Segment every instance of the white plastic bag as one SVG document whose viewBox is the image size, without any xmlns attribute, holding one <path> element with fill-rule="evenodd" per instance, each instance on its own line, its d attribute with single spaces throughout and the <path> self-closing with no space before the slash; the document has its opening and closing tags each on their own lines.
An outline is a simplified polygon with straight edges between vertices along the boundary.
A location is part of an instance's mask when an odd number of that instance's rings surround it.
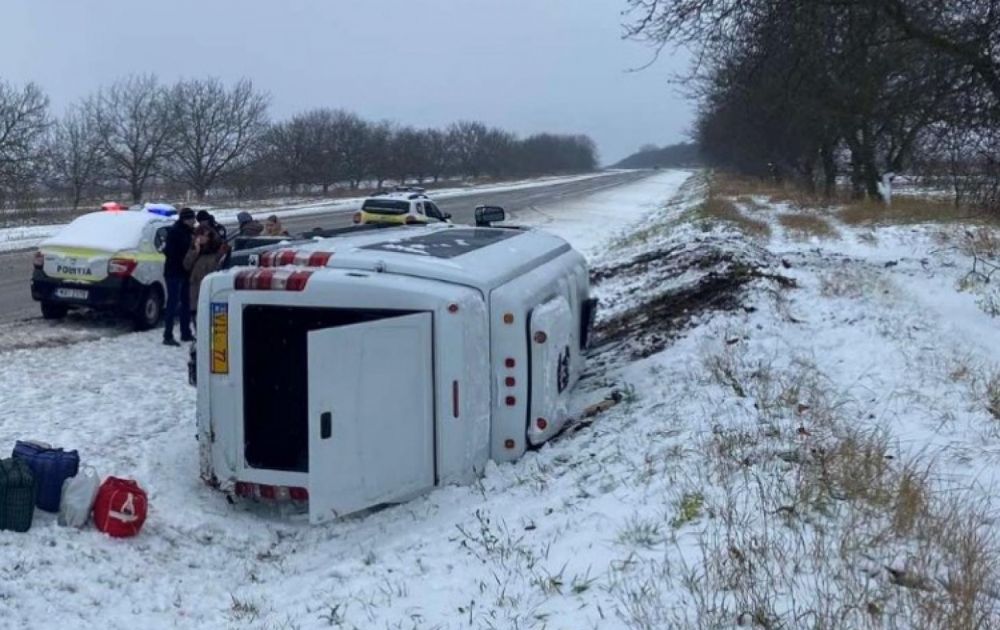
<svg viewBox="0 0 1000 630">
<path fill-rule="evenodd" d="M 80 528 L 86 524 L 92 510 L 101 481 L 94 467 L 85 467 L 74 477 L 66 479 L 63 486 L 58 519 L 60 525 Z"/>
</svg>

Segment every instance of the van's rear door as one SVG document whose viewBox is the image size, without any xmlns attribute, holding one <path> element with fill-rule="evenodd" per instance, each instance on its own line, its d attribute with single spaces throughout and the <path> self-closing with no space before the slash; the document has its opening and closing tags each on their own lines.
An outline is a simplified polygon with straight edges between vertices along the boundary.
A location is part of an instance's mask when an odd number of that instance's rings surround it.
<svg viewBox="0 0 1000 630">
<path fill-rule="evenodd" d="M 561 429 L 568 416 L 568 406 L 571 389 L 577 380 L 572 353 L 578 350 L 575 327 L 577 323 L 572 316 L 572 311 L 566 297 L 560 295 L 534 308 L 531 313 L 529 326 L 530 344 L 531 386 L 529 420 L 527 430 L 528 439 L 531 444 L 538 445 L 549 439 Z"/>
<path fill-rule="evenodd" d="M 434 424 L 432 318 L 430 312 L 308 332 L 309 447 L 309 519 L 315 524 L 383 503 L 402 500 L 434 485 Z"/>
</svg>

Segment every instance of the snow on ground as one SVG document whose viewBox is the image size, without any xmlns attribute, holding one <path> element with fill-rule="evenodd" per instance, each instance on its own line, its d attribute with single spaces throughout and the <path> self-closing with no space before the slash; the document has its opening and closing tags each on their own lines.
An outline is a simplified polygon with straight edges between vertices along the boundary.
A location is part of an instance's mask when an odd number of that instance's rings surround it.
<svg viewBox="0 0 1000 630">
<path fill-rule="evenodd" d="M 615 187 L 584 198 L 545 206 L 544 209 L 532 208 L 515 213 L 509 222 L 546 229 L 566 239 L 592 259 L 600 253 L 600 246 L 662 206 L 665 199 L 671 199 L 681 184 L 692 174 L 687 171 L 666 171 L 627 186 Z"/>
<path fill-rule="evenodd" d="M 445 487 L 409 503 L 319 528 L 264 506 L 230 503 L 198 481 L 192 389 L 185 385 L 185 351 L 159 346 L 156 331 L 51 348 L 0 350 L 0 444 L 31 437 L 75 448 L 102 473 L 137 477 L 150 492 L 151 517 L 139 538 L 115 542 L 92 530 L 61 529 L 43 512 L 28 534 L 0 533 L 0 617 L 15 627 L 30 627 L 38 620 L 75 627 L 394 628 L 680 628 L 789 627 L 867 628 L 998 627 L 996 600 L 981 593 L 992 588 L 994 556 L 978 540 L 982 522 L 950 520 L 928 508 L 970 492 L 983 515 L 991 516 L 1000 440 L 1000 375 L 993 359 L 1000 344 L 988 286 L 963 281 L 970 260 L 938 226 L 855 228 L 838 224 L 836 237 L 801 238 L 783 230 L 774 216 L 784 209 L 762 204 L 757 216 L 772 227 L 771 237 L 753 239 L 694 213 L 705 192 L 698 175 L 666 173 L 545 215 L 546 227 L 570 237 L 595 260 L 594 283 L 604 305 L 588 370 L 577 395 L 581 406 L 618 389 L 624 401 L 592 422 L 510 465 L 492 466 L 472 487 Z M 924 463 L 905 469 L 915 454 Z"/>
<path fill-rule="evenodd" d="M 30 226 L 25 226 L 0 229 L 0 252 L 24 249 L 36 246 L 40 241 L 54 234 L 63 226 L 61 225 L 34 225 Z"/>
<path fill-rule="evenodd" d="M 196 210 L 204 207 L 212 211 L 217 220 L 226 221 L 235 221 L 237 215 L 244 211 L 251 212 L 260 220 L 269 215 L 274 214 L 282 218 L 331 213 L 347 213 L 356 211 L 365 197 L 351 197 L 341 199 L 320 201 L 312 200 L 287 200 L 262 211 L 258 205 L 224 209 L 192 204 Z M 576 182 L 616 174 L 617 170 L 580 175 L 543 177 L 504 183 L 438 189 L 433 191 L 434 198 L 442 199 L 461 196 L 474 193 L 492 193 L 528 189 L 556 184 Z M 63 225 L 42 225 L 6 228 L 0 228 L 0 252 L 27 249 L 37 246 L 40 242 L 58 232 Z"/>
</svg>

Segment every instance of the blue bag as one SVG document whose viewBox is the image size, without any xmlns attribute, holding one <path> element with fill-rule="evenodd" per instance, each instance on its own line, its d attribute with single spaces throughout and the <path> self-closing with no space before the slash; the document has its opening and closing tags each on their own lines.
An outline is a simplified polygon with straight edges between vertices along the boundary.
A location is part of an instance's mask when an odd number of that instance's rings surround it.
<svg viewBox="0 0 1000 630">
<path fill-rule="evenodd" d="M 79 467 L 79 456 L 76 450 L 69 451 L 34 442 L 24 441 L 17 441 L 12 454 L 14 458 L 23 460 L 31 470 L 36 483 L 36 506 L 43 511 L 58 512 L 63 484 L 66 479 L 77 475 Z"/>
</svg>

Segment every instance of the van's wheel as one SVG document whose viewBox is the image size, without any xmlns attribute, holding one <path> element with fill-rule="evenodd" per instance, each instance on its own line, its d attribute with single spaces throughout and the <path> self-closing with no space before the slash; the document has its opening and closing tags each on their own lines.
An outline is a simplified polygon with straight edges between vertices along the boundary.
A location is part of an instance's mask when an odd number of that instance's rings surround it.
<svg viewBox="0 0 1000 630">
<path fill-rule="evenodd" d="M 164 300 L 162 291 L 158 285 L 154 285 L 145 291 L 142 299 L 138 305 L 133 317 L 134 328 L 138 331 L 148 330 L 156 326 L 160 321 L 163 311 Z"/>
<path fill-rule="evenodd" d="M 68 305 L 52 302 L 41 302 L 41 312 L 44 319 L 54 320 L 63 318 L 67 315 L 68 309 Z"/>
</svg>

